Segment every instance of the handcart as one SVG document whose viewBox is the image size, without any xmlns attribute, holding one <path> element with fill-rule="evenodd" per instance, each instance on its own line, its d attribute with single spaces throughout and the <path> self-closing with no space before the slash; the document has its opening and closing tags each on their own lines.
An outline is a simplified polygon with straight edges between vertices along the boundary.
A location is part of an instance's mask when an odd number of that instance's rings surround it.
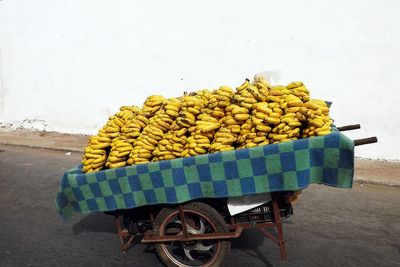
<svg viewBox="0 0 400 267">
<path fill-rule="evenodd" d="M 282 220 L 294 214 L 291 203 L 297 192 L 312 183 L 316 183 L 347 188 L 351 187 L 354 170 L 354 146 L 378 142 L 376 137 L 354 140 L 348 139 L 341 131 L 359 129 L 359 124 L 335 128 L 332 134 L 261 147 L 225 152 L 139 165 L 111 170 L 101 171 L 96 174 L 82 174 L 79 166 L 67 172 L 62 179 L 60 191 L 57 196 L 56 203 L 62 217 L 66 220 L 75 213 L 83 213 L 102 211 L 115 217 L 115 223 L 122 251 L 126 252 L 139 236 L 141 242 L 154 244 L 156 253 L 166 266 L 221 266 L 230 249 L 230 239 L 238 238 L 245 229 L 255 228 L 278 245 L 282 261 L 288 260 L 282 226 Z M 262 194 L 271 196 L 267 202 L 231 216 L 228 206 L 229 199 Z"/>
</svg>

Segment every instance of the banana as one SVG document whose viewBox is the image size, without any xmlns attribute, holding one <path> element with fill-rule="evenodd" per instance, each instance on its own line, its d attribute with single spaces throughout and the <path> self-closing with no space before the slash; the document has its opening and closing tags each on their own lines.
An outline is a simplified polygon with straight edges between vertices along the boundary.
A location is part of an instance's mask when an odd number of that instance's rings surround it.
<svg viewBox="0 0 400 267">
<path fill-rule="evenodd" d="M 200 155 L 193 149 L 189 149 L 189 155 L 194 156 Z"/>
<path fill-rule="evenodd" d="M 268 115 L 262 112 L 256 112 L 254 115 L 255 117 L 262 120 L 266 118 L 267 118 Z"/>
<path fill-rule="evenodd" d="M 91 149 L 89 153 L 94 154 L 103 155 L 107 152 L 105 150 L 97 149 Z"/>
<path fill-rule="evenodd" d="M 98 136 L 97 139 L 99 142 L 110 143 L 111 142 L 111 138 L 110 138 L 103 136 L 104 137 Z"/>
<path fill-rule="evenodd" d="M 272 137 L 272 138 L 277 141 L 279 141 L 287 138 L 287 135 L 285 134 L 277 134 Z"/>
<path fill-rule="evenodd" d="M 110 126 L 105 128 L 106 133 L 117 133 L 121 130 L 120 129 L 116 127 L 112 127 Z"/>
<path fill-rule="evenodd" d="M 218 107 L 226 107 L 230 105 L 230 102 L 228 101 L 221 101 L 219 102 L 218 103 Z"/>
<path fill-rule="evenodd" d="M 211 113 L 212 116 L 221 118 L 225 116 L 225 113 L 223 111 L 213 110 Z"/>
<path fill-rule="evenodd" d="M 324 123 L 320 120 L 319 119 L 316 119 L 309 121 L 310 125 L 317 127 L 315 128 L 319 128 L 323 127 Z"/>
<path fill-rule="evenodd" d="M 269 117 L 265 119 L 268 123 L 273 124 L 275 125 L 280 123 L 280 119 L 275 117 Z"/>
<path fill-rule="evenodd" d="M 300 127 L 302 124 L 300 122 L 292 121 L 288 123 L 289 126 L 294 127 Z"/>
<path fill-rule="evenodd" d="M 229 125 L 231 126 L 227 126 L 232 128 L 229 128 L 232 133 L 236 133 L 236 134 L 240 133 L 241 129 L 239 125 Z"/>
<path fill-rule="evenodd" d="M 131 152 L 131 150 L 126 151 L 120 152 L 119 153 L 117 156 L 121 158 L 122 156 L 122 158 L 128 156 Z"/>
<path fill-rule="evenodd" d="M 305 103 L 304 102 L 304 107 L 309 108 L 307 109 L 318 110 L 319 105 L 316 104 L 316 103 L 309 101 Z"/>
<path fill-rule="evenodd" d="M 294 81 L 296 82 L 292 82 L 287 85 L 286 88 L 291 89 L 297 88 L 303 86 L 303 83 L 300 81 Z"/>
<path fill-rule="evenodd" d="M 87 166 L 91 164 L 95 159 L 85 159 L 87 160 L 83 160 L 82 163 L 84 166 Z"/>
<path fill-rule="evenodd" d="M 221 148 L 218 150 L 222 152 L 225 151 L 230 151 L 234 150 L 234 147 L 230 146 L 225 146 Z"/>
<path fill-rule="evenodd" d="M 232 115 L 241 114 L 248 114 L 249 110 L 245 108 L 241 107 L 237 107 L 237 108 L 232 109 Z"/>
<path fill-rule="evenodd" d="M 109 156 L 107 160 L 108 162 L 112 164 L 122 162 L 126 161 L 124 159 L 124 158 L 112 156 Z"/>
<path fill-rule="evenodd" d="M 205 133 L 215 130 L 219 129 L 221 125 L 218 123 L 210 123 L 210 124 L 205 126 L 201 128 L 201 132 Z"/>
<path fill-rule="evenodd" d="M 187 128 L 183 128 L 179 130 L 178 130 L 176 134 L 177 137 L 181 137 L 182 136 L 187 132 Z"/>
<path fill-rule="evenodd" d="M 317 134 L 319 136 L 327 135 L 331 133 L 331 131 L 330 130 L 327 130 L 323 131 L 318 131 Z"/>
<path fill-rule="evenodd" d="M 235 120 L 240 121 L 244 121 L 250 118 L 249 114 L 237 114 L 235 115 L 234 116 Z"/>
<path fill-rule="evenodd" d="M 91 165 L 86 165 L 88 166 L 83 166 L 82 171 L 83 173 L 87 173 L 91 172 L 92 168 Z"/>
<path fill-rule="evenodd" d="M 164 106 L 164 109 L 173 111 L 178 112 L 180 111 L 180 106 L 173 105 L 172 103 L 168 103 L 168 104 Z"/>
<path fill-rule="evenodd" d="M 244 83 L 238 87 L 236 88 L 237 92 L 239 92 L 247 88 L 250 84 L 250 80 L 248 79 L 246 79 Z"/>
<path fill-rule="evenodd" d="M 187 108 L 188 112 L 190 112 L 192 114 L 196 115 L 200 114 L 200 110 L 194 107 L 189 107 Z"/>
<path fill-rule="evenodd" d="M 125 162 L 117 162 L 119 163 L 110 164 L 109 167 L 112 168 L 118 168 L 126 166 L 127 163 Z"/>
<path fill-rule="evenodd" d="M 99 149 L 103 149 L 107 148 L 111 146 L 111 143 L 98 143 L 100 144 L 93 145 L 90 147 L 96 150 Z"/>
<path fill-rule="evenodd" d="M 197 148 L 196 146 L 193 150 L 198 154 L 203 154 L 207 153 L 207 150 L 203 148 L 197 146 Z"/>
<path fill-rule="evenodd" d="M 256 129 L 259 131 L 268 133 L 269 132 L 271 131 L 271 127 L 270 127 L 266 125 L 256 125 Z"/>
<path fill-rule="evenodd" d="M 219 90 L 224 92 L 230 95 L 233 95 L 234 92 L 233 91 L 229 86 L 221 86 L 220 85 Z"/>
<path fill-rule="evenodd" d="M 265 136 L 260 136 L 253 138 L 253 142 L 256 143 L 260 143 L 266 140 L 267 137 Z"/>
</svg>

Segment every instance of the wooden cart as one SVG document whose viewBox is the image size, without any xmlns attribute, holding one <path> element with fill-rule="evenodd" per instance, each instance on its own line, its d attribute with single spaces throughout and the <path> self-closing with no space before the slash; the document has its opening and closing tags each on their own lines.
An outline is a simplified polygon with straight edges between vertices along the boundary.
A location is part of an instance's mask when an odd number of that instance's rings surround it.
<svg viewBox="0 0 400 267">
<path fill-rule="evenodd" d="M 167 266 L 220 266 L 230 249 L 230 239 L 239 237 L 244 229 L 256 228 L 265 236 L 278 245 L 280 252 L 280 257 L 284 262 L 288 259 L 282 227 L 282 219 L 287 218 L 293 214 L 291 202 L 294 192 L 271 192 L 272 201 L 234 216 L 230 215 L 227 206 L 227 199 L 202 199 L 176 205 L 157 205 L 140 207 L 128 210 L 118 210 L 106 213 L 115 217 L 115 222 L 122 252 L 126 252 L 137 236 L 141 237 L 141 242 L 155 244 L 156 253 Z M 354 146 L 378 142 L 376 137 L 354 140 Z M 361 125 L 351 125 L 337 128 L 340 131 L 358 129 Z"/>
</svg>

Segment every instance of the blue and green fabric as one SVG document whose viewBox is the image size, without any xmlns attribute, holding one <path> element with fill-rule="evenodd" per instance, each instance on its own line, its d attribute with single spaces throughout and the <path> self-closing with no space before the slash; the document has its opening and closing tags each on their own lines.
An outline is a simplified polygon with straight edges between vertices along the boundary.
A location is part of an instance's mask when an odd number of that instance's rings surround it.
<svg viewBox="0 0 400 267">
<path fill-rule="evenodd" d="M 176 159 L 105 170 L 93 173 L 83 174 L 80 165 L 66 172 L 61 179 L 60 189 L 56 198 L 56 205 L 63 219 L 68 220 L 74 213 L 89 213 L 97 211 L 110 211 L 120 209 L 128 209 L 146 205 L 182 203 L 191 200 L 205 198 L 221 198 L 242 196 L 277 191 L 291 191 L 300 190 L 314 183 L 346 188 L 352 187 L 354 167 L 354 142 L 337 130 L 327 136 L 315 137 L 251 148 Z"/>
</svg>

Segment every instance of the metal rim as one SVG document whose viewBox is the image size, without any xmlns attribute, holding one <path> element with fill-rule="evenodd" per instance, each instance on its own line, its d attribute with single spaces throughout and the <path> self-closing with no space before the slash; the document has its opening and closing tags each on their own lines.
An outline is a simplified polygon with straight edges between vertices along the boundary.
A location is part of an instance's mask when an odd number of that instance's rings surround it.
<svg viewBox="0 0 400 267">
<path fill-rule="evenodd" d="M 183 267 L 191 267 L 198 266 L 207 267 L 212 265 L 217 259 L 221 249 L 221 242 L 214 240 L 207 240 L 203 241 L 191 241 L 187 242 L 175 241 L 161 244 L 161 247 L 164 252 L 171 261 L 178 266 Z M 187 223 L 188 233 L 193 234 L 213 233 L 217 232 L 217 228 L 207 216 L 197 211 L 184 208 L 183 212 Z M 182 234 L 182 226 L 179 220 L 179 212 L 175 211 L 165 218 L 160 227 L 160 233 L 163 235 L 173 235 Z M 169 233 L 167 232 L 172 229 L 174 230 Z"/>
</svg>

